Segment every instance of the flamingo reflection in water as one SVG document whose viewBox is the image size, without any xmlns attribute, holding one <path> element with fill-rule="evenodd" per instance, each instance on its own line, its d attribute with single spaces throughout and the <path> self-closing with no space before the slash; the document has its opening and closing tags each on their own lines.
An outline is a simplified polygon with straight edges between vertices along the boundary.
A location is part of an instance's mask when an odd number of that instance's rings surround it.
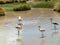
<svg viewBox="0 0 60 45">
<path fill-rule="evenodd" d="M 40 41 L 40 45 L 46 45 L 46 41 L 45 38 L 42 38 Z"/>
</svg>

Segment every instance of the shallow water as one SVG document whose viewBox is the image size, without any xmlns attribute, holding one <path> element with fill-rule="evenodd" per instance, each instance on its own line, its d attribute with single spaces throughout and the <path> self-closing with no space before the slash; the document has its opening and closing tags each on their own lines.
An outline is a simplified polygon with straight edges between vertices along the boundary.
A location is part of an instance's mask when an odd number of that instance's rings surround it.
<svg viewBox="0 0 60 45">
<path fill-rule="evenodd" d="M 60 13 L 58 13 L 51 10 L 53 9 L 33 9 L 29 11 L 17 12 L 6 12 L 6 16 L 4 16 L 0 17 L 0 45 L 60 45 L 59 40 L 60 42 L 60 30 L 59 32 L 60 28 Z M 22 28 L 23 26 L 23 28 L 20 34 L 20 40 L 22 40 L 18 42 L 18 41 L 15 40 L 18 38 L 17 33 L 17 29 L 14 27 L 16 27 L 18 22 L 17 17 L 20 16 L 21 16 L 23 20 L 22 22 L 23 24 Z M 51 18 L 53 19 L 53 22 L 57 22 L 59 25 L 57 27 L 57 32 L 55 32 L 54 28 L 53 30 L 53 25 L 51 23 L 50 17 Z M 42 26 L 40 27 L 43 28 L 46 30 L 44 34 L 45 36 L 45 38 L 41 38 L 41 33 L 38 29 L 38 26 Z"/>
</svg>

